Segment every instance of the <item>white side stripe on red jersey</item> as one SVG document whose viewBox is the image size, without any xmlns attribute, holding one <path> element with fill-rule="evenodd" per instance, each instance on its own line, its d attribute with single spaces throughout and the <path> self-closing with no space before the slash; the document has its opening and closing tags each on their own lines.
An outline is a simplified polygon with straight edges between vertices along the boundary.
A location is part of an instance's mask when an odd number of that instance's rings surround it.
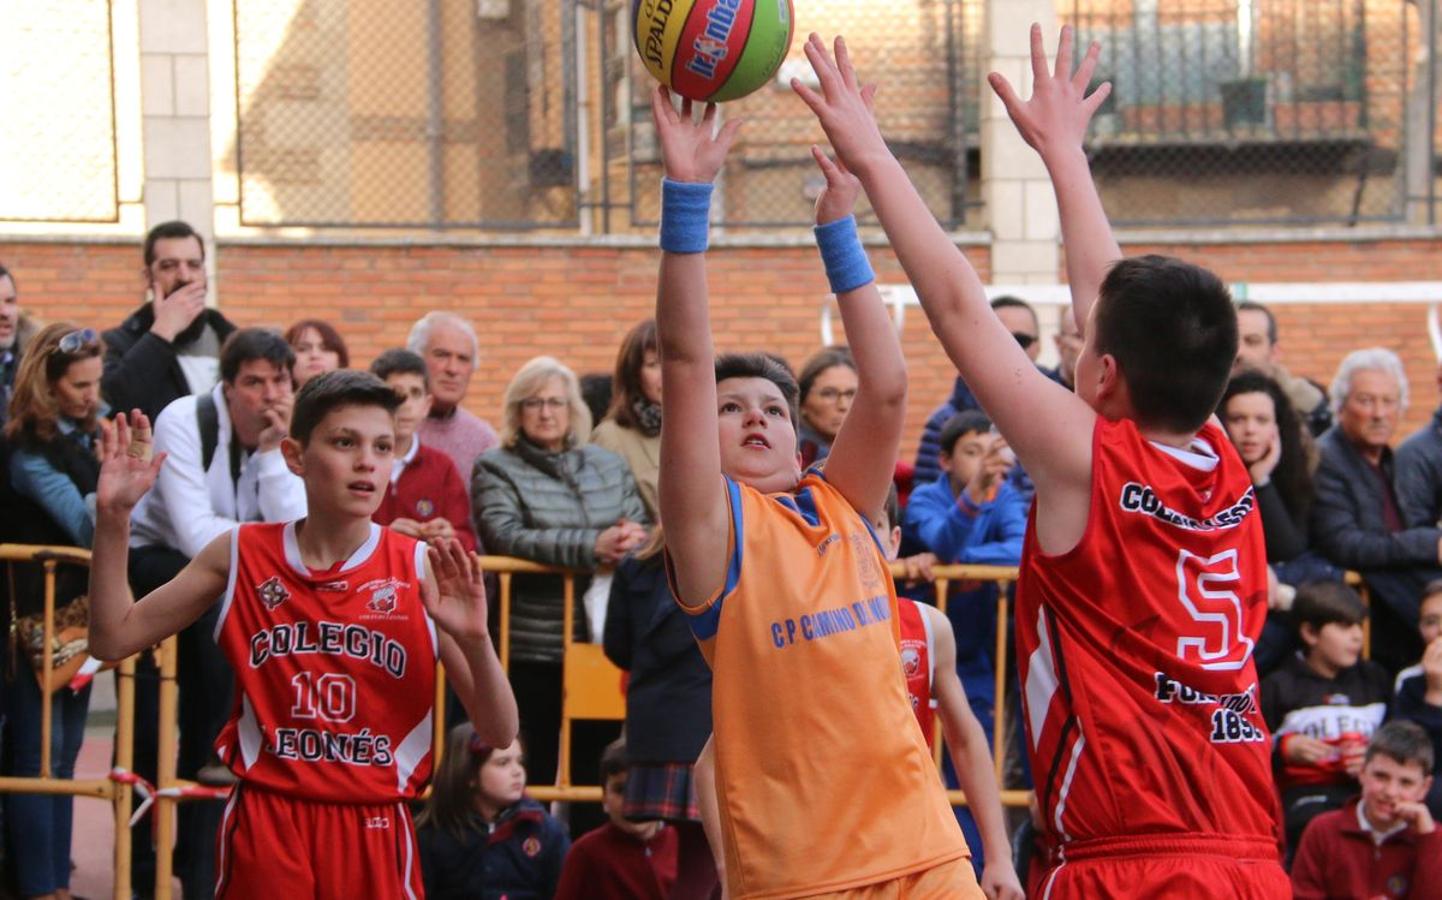
<svg viewBox="0 0 1442 900">
<path fill-rule="evenodd" d="M 412 888 L 412 883 L 411 873 L 413 864 L 414 848 L 414 828 L 404 805 L 397 803 L 396 808 L 397 813 L 396 827 L 402 832 L 405 852 L 402 882 L 405 887 L 405 894 L 408 900 L 418 900 Z"/>
<path fill-rule="evenodd" d="M 1079 759 L 1085 744 L 1085 737 L 1080 731 L 1080 724 L 1078 721 L 1078 731 L 1066 772 L 1058 796 L 1054 822 L 1055 830 L 1062 842 L 1070 840 L 1063 826 L 1063 818 L 1067 799 L 1078 765 Z"/>
<path fill-rule="evenodd" d="M 242 693 L 242 711 L 237 723 L 238 743 L 243 766 L 247 771 L 255 764 L 259 757 L 262 748 L 263 738 L 249 697 Z"/>
<path fill-rule="evenodd" d="M 1025 688 L 1027 712 L 1030 726 L 1029 731 L 1034 749 L 1039 747 L 1043 729 L 1049 709 L 1058 689 L 1058 680 L 1054 669 L 1051 642 L 1044 609 L 1038 609 L 1037 628 L 1038 641 L 1037 648 L 1029 655 Z"/>
<path fill-rule="evenodd" d="M 425 759 L 432 749 L 432 713 L 428 711 L 424 718 L 406 735 L 394 752 L 398 790 L 405 792 L 409 781 L 418 765 Z"/>
<path fill-rule="evenodd" d="M 238 560 L 240 537 L 240 526 L 238 525 L 230 531 L 229 571 L 226 589 L 221 598 L 222 606 L 212 636 L 214 641 L 219 642 L 221 633 L 229 613 L 233 600 L 238 574 Z"/>
<path fill-rule="evenodd" d="M 427 573 L 428 545 L 424 540 L 416 543 L 414 561 L 416 581 L 424 597 L 425 584 Z M 433 651 L 439 659 L 439 646 L 436 625 L 422 605 L 422 614 L 425 620 L 430 637 Z"/>
</svg>

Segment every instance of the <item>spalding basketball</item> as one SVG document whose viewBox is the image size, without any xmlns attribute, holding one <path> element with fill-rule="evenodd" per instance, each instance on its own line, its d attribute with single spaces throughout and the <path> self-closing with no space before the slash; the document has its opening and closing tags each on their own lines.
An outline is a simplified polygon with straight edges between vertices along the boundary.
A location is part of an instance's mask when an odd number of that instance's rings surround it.
<svg viewBox="0 0 1442 900">
<path fill-rule="evenodd" d="M 679 95 L 697 101 L 725 102 L 748 95 L 770 81 L 783 61 L 792 37 L 793 17 L 792 0 L 633 0 L 634 42 L 650 74 Z"/>
</svg>

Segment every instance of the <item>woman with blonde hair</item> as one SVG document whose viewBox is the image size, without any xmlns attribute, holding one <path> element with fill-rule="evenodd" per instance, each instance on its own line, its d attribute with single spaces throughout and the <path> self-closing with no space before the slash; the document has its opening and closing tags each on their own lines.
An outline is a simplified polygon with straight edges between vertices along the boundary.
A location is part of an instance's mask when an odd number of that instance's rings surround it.
<svg viewBox="0 0 1442 900">
<path fill-rule="evenodd" d="M 8 511 L 26 522 L 26 539 L 31 542 L 89 547 L 94 533 L 94 499 L 100 464 L 93 448 L 101 433 L 100 419 L 107 411 L 100 398 L 102 347 L 96 331 L 58 322 L 41 330 L 28 345 L 16 376 L 4 435 L 14 451 L 8 467 L 12 486 L 26 508 Z M 43 673 L 43 584 L 34 567 L 16 567 L 10 602 L 21 652 L 8 682 L 8 713 L 16 776 L 33 777 L 40 775 L 42 694 L 51 693 L 51 775 L 61 779 L 71 778 L 83 738 L 90 694 L 88 682 L 75 691 L 65 685 L 84 658 L 82 643 L 68 640 L 53 649 L 52 670 Z M 69 900 L 72 797 L 8 794 L 5 821 L 21 895 Z M 56 630 L 84 629 L 86 571 L 62 566 L 56 577 L 55 616 Z"/>
<path fill-rule="evenodd" d="M 541 355 L 522 366 L 505 390 L 501 445 L 478 458 L 472 479 L 472 508 L 477 532 L 489 552 L 588 573 L 575 578 L 575 638 L 584 640 L 580 602 L 595 569 L 612 566 L 647 539 L 649 518 L 628 465 L 620 456 L 587 442 L 592 418 L 581 397 L 575 373 L 554 358 Z M 510 619 L 510 675 L 519 708 L 534 780 L 548 784 L 555 776 L 561 704 L 563 585 L 559 576 L 515 576 Z M 573 757 L 590 765 L 614 735 L 588 735 L 588 728 L 578 728 Z"/>
</svg>

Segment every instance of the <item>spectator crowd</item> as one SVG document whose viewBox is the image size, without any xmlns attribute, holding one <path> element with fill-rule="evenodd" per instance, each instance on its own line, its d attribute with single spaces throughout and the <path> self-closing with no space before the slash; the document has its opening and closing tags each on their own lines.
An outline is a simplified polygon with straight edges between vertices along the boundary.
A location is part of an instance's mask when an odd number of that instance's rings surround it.
<svg viewBox="0 0 1442 900">
<path fill-rule="evenodd" d="M 518 369 L 503 390 L 495 424 L 472 414 L 479 345 L 472 323 L 452 312 L 430 312 L 369 367 L 400 396 L 390 484 L 375 520 L 417 540 L 457 539 L 469 550 L 567 568 L 579 574 L 570 593 L 557 575 L 515 574 L 509 611 L 509 673 L 521 715 L 522 736 L 510 747 L 484 746 L 452 699 L 446 751 L 418 825 L 420 856 L 430 897 L 712 897 L 718 879 L 700 822 L 696 760 L 710 732 L 710 675 L 667 583 L 657 505 L 662 388 L 655 322 L 639 322 L 625 335 L 610 375 L 580 377 L 561 360 L 541 355 Z M 1297 897 L 1442 896 L 1441 792 L 1431 778 L 1442 740 L 1442 413 L 1410 436 L 1397 431 L 1413 395 L 1400 358 L 1385 348 L 1356 349 L 1325 386 L 1291 373 L 1280 363 L 1282 335 L 1265 305 L 1239 303 L 1240 350 L 1217 414 L 1251 475 L 1271 575 L 1266 626 L 1254 649 Z M 1 523 L 4 541 L 89 547 L 93 533 L 101 422 L 114 411 L 139 409 L 155 421 L 155 451 L 167 454 L 155 487 L 134 512 L 129 582 L 137 598 L 174 577 L 206 543 L 242 522 L 282 522 L 306 516 L 305 493 L 280 454 L 296 390 L 316 375 L 352 364 L 343 334 L 330 322 L 305 318 L 281 332 L 237 326 L 207 304 L 206 244 L 188 224 L 170 221 L 151 230 L 141 251 L 149 296 L 121 323 L 38 323 L 26 313 L 20 274 L 0 267 Z M 962 378 L 921 430 L 915 460 L 896 462 L 902 593 L 932 604 L 935 565 L 1019 563 L 1032 485 Z M 34 631 L 44 592 L 36 572 L 16 566 L 5 608 L 13 632 L 3 694 L 5 775 L 39 774 L 42 696 L 51 694 L 50 761 L 56 777 L 73 776 L 91 693 L 83 648 L 85 573 L 62 568 L 55 592 L 57 631 L 73 630 L 45 672 Z M 571 599 L 575 640 L 595 642 L 629 676 L 625 725 L 579 723 L 572 737 L 570 781 L 603 785 L 601 807 L 548 808 L 526 796 L 525 787 L 558 779 L 565 603 Z M 992 583 L 951 581 L 944 610 L 955 637 L 955 671 L 988 741 L 1006 720 L 1010 787 L 1028 787 L 1015 706 L 999 716 L 997 686 L 998 588 Z M 222 788 L 234 780 L 210 749 L 231 708 L 232 676 L 214 643 L 215 610 L 179 637 L 179 777 Z M 4 795 L 8 888 L 25 897 L 69 898 L 72 802 L 64 796 Z M 856 365 L 846 347 L 826 347 L 799 367 L 799 445 L 803 465 L 823 464 L 857 391 Z M 220 803 L 183 803 L 176 863 L 187 898 L 212 896 Z M 143 660 L 136 675 L 136 773 L 153 781 L 158 771 L 159 673 Z M 992 307 L 1034 363 L 1042 352 L 1039 317 L 1022 298 L 1002 297 Z M 1055 339 L 1060 365 L 1046 376 L 1073 388 L 1081 338 L 1068 308 Z M 139 825 L 131 865 L 138 896 L 154 891 L 154 850 Z M 984 864 L 974 821 L 958 811 L 979 867 Z M 943 771 L 954 788 L 960 782 L 949 758 Z M 1014 661 L 1000 675 L 1014 686 Z"/>
</svg>

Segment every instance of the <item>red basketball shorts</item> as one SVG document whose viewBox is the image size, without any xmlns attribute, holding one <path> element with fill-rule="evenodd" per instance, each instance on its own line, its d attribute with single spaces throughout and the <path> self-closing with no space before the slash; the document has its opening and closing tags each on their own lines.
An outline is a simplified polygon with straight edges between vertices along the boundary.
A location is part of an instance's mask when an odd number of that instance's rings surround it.
<svg viewBox="0 0 1442 900">
<path fill-rule="evenodd" d="M 1292 893 L 1290 880 L 1280 863 L 1276 845 L 1261 841 L 1216 836 L 1180 837 L 1161 839 L 1137 838 L 1078 842 L 1067 847 L 1062 860 L 1044 875 L 1038 895 L 1043 900 L 1130 898 L 1176 898 L 1180 900 L 1290 900 Z"/>
<path fill-rule="evenodd" d="M 421 899 L 424 892 L 413 824 L 403 802 L 376 805 L 342 804 L 296 799 L 242 785 L 236 788 L 226 806 L 218 838 L 216 900 L 276 900 L 282 896 L 320 900 L 363 897 Z"/>
</svg>

